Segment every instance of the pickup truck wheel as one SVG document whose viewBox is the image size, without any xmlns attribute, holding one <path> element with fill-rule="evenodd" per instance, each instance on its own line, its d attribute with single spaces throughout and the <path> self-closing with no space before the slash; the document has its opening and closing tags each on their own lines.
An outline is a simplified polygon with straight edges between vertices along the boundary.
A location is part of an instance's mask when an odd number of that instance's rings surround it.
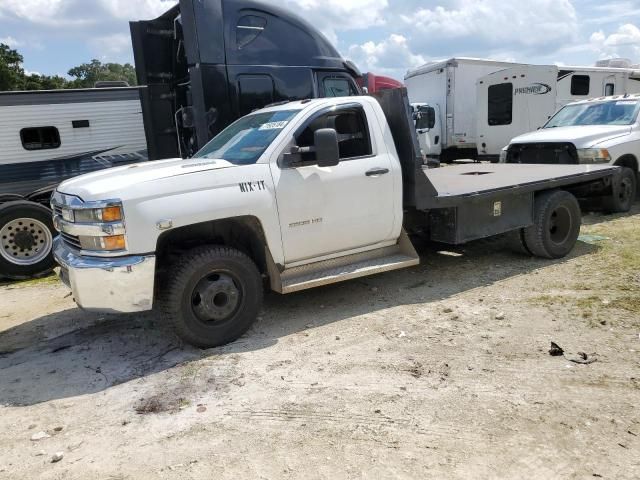
<svg viewBox="0 0 640 480">
<path fill-rule="evenodd" d="M 42 205 L 26 201 L 16 201 L 0 205 L 0 276 L 16 280 L 40 276 L 48 273 L 54 268 L 55 264 L 52 253 L 53 239 L 56 234 L 53 224 L 51 211 Z"/>
<path fill-rule="evenodd" d="M 604 210 L 608 213 L 624 213 L 629 212 L 636 197 L 637 183 L 636 173 L 632 169 L 624 166 L 621 170 L 621 175 L 619 183 L 613 186 L 613 195 L 603 198 L 603 204 Z"/>
<path fill-rule="evenodd" d="M 534 212 L 534 224 L 524 230 L 524 241 L 527 248 L 533 255 L 544 258 L 555 259 L 564 257 L 571 252 L 578 238 L 581 225 L 581 211 L 577 199 L 568 192 L 560 190 L 543 193 L 536 197 Z"/>
<path fill-rule="evenodd" d="M 184 255 L 168 270 L 170 276 L 161 290 L 159 297 L 159 306 L 172 324 L 178 334 L 185 342 L 203 348 L 210 348 L 223 345 L 234 341 L 247 331 L 254 322 L 261 308 L 263 296 L 263 286 L 261 276 L 254 262 L 243 253 L 228 247 L 211 246 L 195 248 Z"/>
</svg>

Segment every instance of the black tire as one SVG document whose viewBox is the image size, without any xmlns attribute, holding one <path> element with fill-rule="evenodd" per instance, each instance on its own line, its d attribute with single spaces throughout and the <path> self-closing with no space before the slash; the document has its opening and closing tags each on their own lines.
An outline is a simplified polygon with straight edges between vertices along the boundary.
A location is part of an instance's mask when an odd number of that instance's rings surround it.
<svg viewBox="0 0 640 480">
<path fill-rule="evenodd" d="M 219 246 L 205 246 L 196 248 L 182 255 L 167 271 L 167 277 L 159 289 L 158 298 L 158 307 L 171 323 L 177 333 L 185 342 L 201 348 L 211 348 L 227 344 L 239 338 L 251 327 L 258 315 L 263 302 L 263 285 L 261 276 L 254 262 L 242 252 L 231 248 Z"/>
<path fill-rule="evenodd" d="M 42 276 L 52 271 L 55 266 L 52 250 L 52 240 L 57 234 L 54 228 L 51 210 L 37 203 L 26 201 L 15 201 L 0 205 L 0 277 L 18 280 Z"/>
<path fill-rule="evenodd" d="M 630 168 L 626 167 L 622 167 L 619 179 L 613 186 L 613 194 L 603 198 L 603 207 L 606 213 L 624 213 L 629 212 L 635 200 L 637 192 L 637 174 Z"/>
<path fill-rule="evenodd" d="M 527 247 L 525 242 L 524 235 L 524 229 L 519 229 L 514 231 L 508 232 L 505 236 L 507 245 L 509 249 L 516 253 L 524 255 L 531 256 L 531 253 Z"/>
<path fill-rule="evenodd" d="M 534 224 L 524 230 L 524 242 L 527 248 L 533 255 L 544 258 L 553 259 L 562 258 L 571 252 L 578 238 L 582 221 L 579 203 L 573 195 L 566 191 L 558 190 L 539 194 L 535 199 L 534 218 Z"/>
</svg>

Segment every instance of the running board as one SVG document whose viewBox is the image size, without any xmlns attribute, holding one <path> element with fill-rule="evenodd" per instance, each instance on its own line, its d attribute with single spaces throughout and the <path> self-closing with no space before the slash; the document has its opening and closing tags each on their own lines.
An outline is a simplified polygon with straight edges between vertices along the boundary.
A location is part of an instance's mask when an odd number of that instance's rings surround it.
<svg viewBox="0 0 640 480">
<path fill-rule="evenodd" d="M 419 257 L 405 232 L 403 230 L 397 245 L 310 264 L 285 270 L 281 274 L 278 292 L 285 294 L 348 280 L 356 278 L 418 265 L 420 261 Z"/>
</svg>

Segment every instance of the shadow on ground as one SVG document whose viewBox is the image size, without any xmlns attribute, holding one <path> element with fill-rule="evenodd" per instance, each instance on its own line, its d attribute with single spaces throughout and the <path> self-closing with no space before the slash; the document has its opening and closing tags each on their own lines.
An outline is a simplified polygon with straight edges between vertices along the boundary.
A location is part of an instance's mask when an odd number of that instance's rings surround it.
<svg viewBox="0 0 640 480">
<path fill-rule="evenodd" d="M 571 257 L 554 262 L 520 256 L 505 250 L 505 239 L 476 242 L 461 248 L 430 244 L 421 246 L 422 264 L 417 267 L 324 287 L 287 296 L 273 294 L 266 297 L 263 318 L 241 339 L 228 346 L 204 351 L 182 344 L 156 314 L 102 316 L 73 309 L 49 315 L 24 323 L 0 333 L 0 404 L 21 406 L 100 392 L 113 386 L 169 369 L 179 364 L 204 357 L 268 348 L 284 337 L 306 330 L 372 312 L 385 312 L 395 306 L 435 302 L 466 291 L 489 285 L 594 252 L 598 247 L 579 242 Z M 390 317 L 390 326 L 399 319 Z"/>
</svg>

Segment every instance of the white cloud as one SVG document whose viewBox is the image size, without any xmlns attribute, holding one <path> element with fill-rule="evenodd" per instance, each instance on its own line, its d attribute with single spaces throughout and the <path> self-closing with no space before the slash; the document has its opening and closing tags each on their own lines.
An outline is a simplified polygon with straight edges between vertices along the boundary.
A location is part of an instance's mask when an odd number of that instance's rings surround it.
<svg viewBox="0 0 640 480">
<path fill-rule="evenodd" d="M 176 4 L 178 0 L 98 0 L 98 2 L 112 17 L 126 21 L 136 19 L 148 19 L 155 18 L 159 16 Z"/>
<path fill-rule="evenodd" d="M 608 35 L 601 30 L 595 32 L 591 34 L 589 41 L 591 49 L 598 54 L 599 58 L 624 57 L 628 57 L 635 61 L 640 55 L 640 28 L 633 24 L 628 23 L 620 26 L 616 31 Z"/>
<path fill-rule="evenodd" d="M 388 38 L 378 43 L 373 42 L 369 42 L 359 45 L 351 45 L 348 50 L 348 57 L 354 61 L 362 71 L 372 71 L 379 74 L 386 74 L 397 78 L 402 79 L 407 69 L 419 66 L 426 62 L 425 58 L 421 55 L 414 54 L 409 47 L 406 37 L 396 34 L 391 34 Z"/>
<path fill-rule="evenodd" d="M 92 38 L 89 43 L 96 54 L 103 60 L 107 61 L 115 56 L 118 56 L 131 51 L 132 47 L 130 34 L 125 33 L 118 33 L 114 34 Z"/>
<path fill-rule="evenodd" d="M 29 21 L 38 22 L 56 15 L 63 6 L 65 0 L 3 0 L 0 4 L 0 13 L 10 14 Z"/>
<path fill-rule="evenodd" d="M 386 21 L 384 13 L 388 6 L 387 0 L 284 0 L 284 6 L 289 8 L 295 13 L 306 20 L 324 33 L 334 44 L 338 43 L 338 31 L 359 30 L 384 25 Z"/>
<path fill-rule="evenodd" d="M 519 2 L 506 2 L 502 0 L 451 0 L 448 7 L 440 6 L 433 8 L 420 8 L 412 14 L 400 16 L 404 23 L 422 34 L 424 43 L 438 39 L 466 38 L 470 44 L 477 43 L 489 47 L 499 47 L 519 45 L 526 47 L 533 47 L 576 40 L 578 30 L 576 11 L 569 0 L 530 0 L 525 3 Z"/>
<path fill-rule="evenodd" d="M 0 38 L 0 43 L 7 45 L 12 48 L 15 48 L 20 46 L 23 45 L 23 42 L 18 40 L 11 36 L 7 36 L 7 37 Z"/>
</svg>

